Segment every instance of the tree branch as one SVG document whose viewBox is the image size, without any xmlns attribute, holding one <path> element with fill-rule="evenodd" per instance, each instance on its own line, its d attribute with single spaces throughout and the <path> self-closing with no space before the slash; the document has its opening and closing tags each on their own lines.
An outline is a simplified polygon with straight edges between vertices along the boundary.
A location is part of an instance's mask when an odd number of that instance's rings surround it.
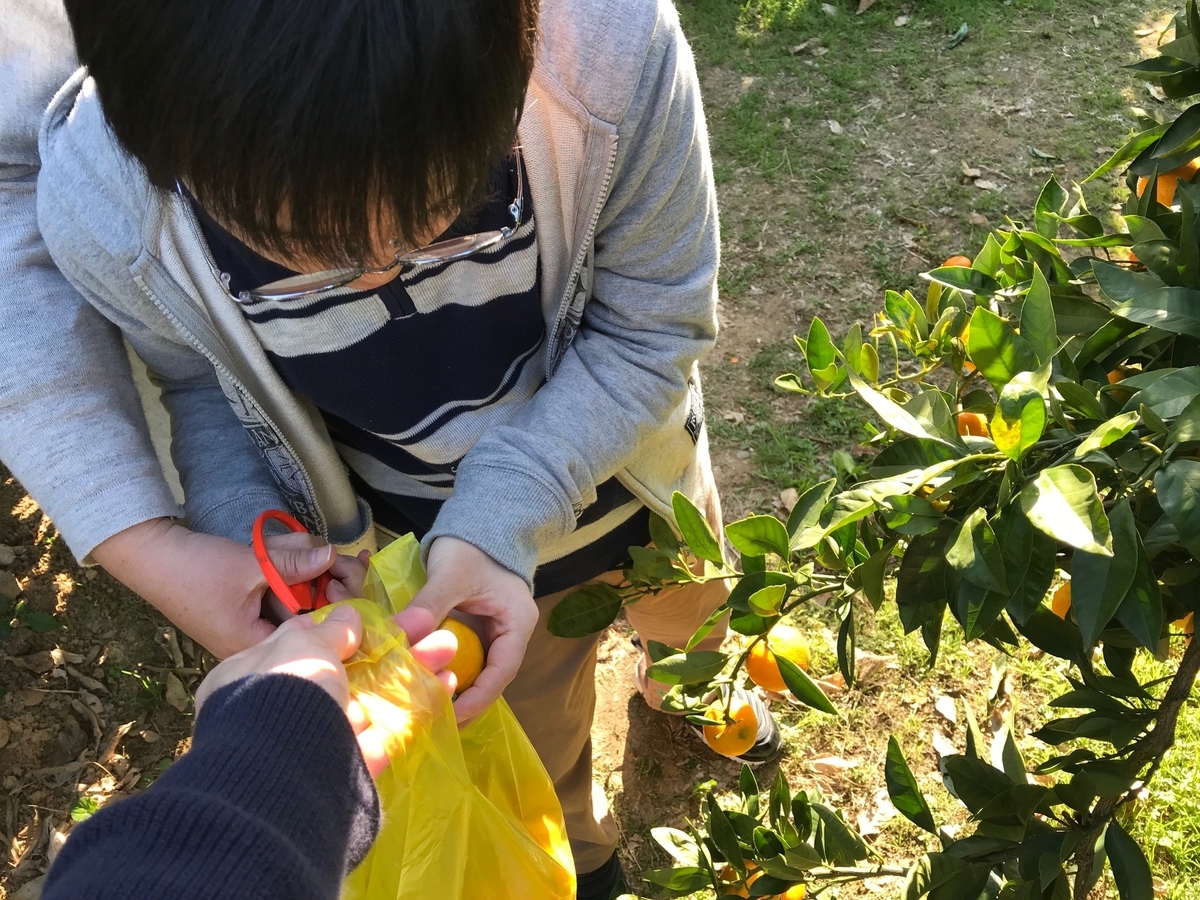
<svg viewBox="0 0 1200 900">
<path fill-rule="evenodd" d="M 1139 742 L 1129 756 L 1130 772 L 1137 774 L 1149 764 L 1153 766 L 1150 775 L 1154 772 L 1166 751 L 1173 745 L 1179 713 L 1191 694 L 1192 687 L 1200 670 L 1200 641 L 1192 639 L 1188 644 L 1176 673 L 1157 711 L 1153 730 Z M 1077 869 L 1073 896 L 1074 900 L 1086 900 L 1090 890 L 1088 879 L 1094 863 L 1096 841 L 1119 807 L 1130 800 L 1140 791 L 1140 786 L 1138 791 L 1131 791 L 1119 797 L 1102 797 L 1088 817 L 1089 824 L 1084 831 L 1075 858 Z M 1148 776 L 1142 786 L 1150 780 Z"/>
</svg>

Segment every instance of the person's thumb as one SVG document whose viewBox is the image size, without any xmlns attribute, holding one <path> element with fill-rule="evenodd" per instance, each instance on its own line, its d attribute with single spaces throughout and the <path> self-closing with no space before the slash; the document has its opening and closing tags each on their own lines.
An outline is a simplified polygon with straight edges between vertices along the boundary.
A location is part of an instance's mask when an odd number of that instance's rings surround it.
<svg viewBox="0 0 1200 900">
<path fill-rule="evenodd" d="M 362 623 L 360 614 L 352 605 L 337 605 L 321 623 L 310 630 L 309 635 L 318 639 L 342 660 L 351 656 L 362 641 Z"/>
<path fill-rule="evenodd" d="M 461 598 L 459 594 L 451 589 L 444 587 L 439 579 L 433 578 L 415 595 L 407 607 L 395 616 L 394 620 L 405 632 L 411 645 L 419 642 L 439 627 L 450 611 Z"/>
<path fill-rule="evenodd" d="M 337 558 L 336 548 L 329 543 L 317 548 L 301 547 L 274 547 L 269 549 L 269 555 L 281 578 L 288 584 L 296 584 L 313 580 L 328 570 Z"/>
</svg>

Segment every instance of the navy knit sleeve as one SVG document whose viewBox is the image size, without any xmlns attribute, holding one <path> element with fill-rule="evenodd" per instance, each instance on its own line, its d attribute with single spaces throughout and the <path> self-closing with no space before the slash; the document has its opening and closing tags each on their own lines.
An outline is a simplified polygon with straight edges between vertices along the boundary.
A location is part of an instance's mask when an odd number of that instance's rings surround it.
<svg viewBox="0 0 1200 900">
<path fill-rule="evenodd" d="M 199 716 L 191 750 L 170 768 L 145 793 L 102 810 L 73 831 L 48 876 L 42 896 L 44 900 L 215 900 L 335 900 L 346 875 L 362 860 L 378 832 L 380 817 L 378 798 L 344 713 L 326 692 L 306 680 L 285 674 L 245 678 L 214 693 Z"/>
</svg>

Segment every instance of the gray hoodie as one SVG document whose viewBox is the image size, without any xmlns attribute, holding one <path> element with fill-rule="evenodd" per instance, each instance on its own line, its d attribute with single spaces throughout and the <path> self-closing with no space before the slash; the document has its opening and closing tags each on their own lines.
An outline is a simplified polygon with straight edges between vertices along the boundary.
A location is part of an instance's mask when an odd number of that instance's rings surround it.
<svg viewBox="0 0 1200 900">
<path fill-rule="evenodd" d="M 536 210 L 547 342 L 543 364 L 547 382 L 512 421 L 485 434 L 459 465 L 454 489 L 424 543 L 444 534 L 467 540 L 528 581 L 539 559 L 551 559 L 600 484 L 614 475 L 653 510 L 669 517 L 671 492 L 681 490 L 715 512 L 696 362 L 714 340 L 718 227 L 707 140 L 694 64 L 669 0 L 545 0 L 538 54 L 519 131 Z M 123 154 L 106 125 L 93 84 L 81 69 L 59 91 L 45 113 L 39 138 L 38 223 L 53 260 L 82 295 L 124 334 L 159 382 L 172 422 L 172 456 L 182 478 L 190 527 L 244 541 L 258 511 L 278 505 L 289 509 L 313 531 L 346 546 L 371 534 L 370 511 L 356 497 L 317 410 L 286 388 L 223 285 L 185 202 L 150 186 L 138 164 Z M 96 438 L 66 396 L 62 413 L 76 419 L 80 449 Z M 90 451 L 81 451 L 78 465 L 89 466 Z M 22 350 L 36 359 L 41 347 Z"/>
</svg>

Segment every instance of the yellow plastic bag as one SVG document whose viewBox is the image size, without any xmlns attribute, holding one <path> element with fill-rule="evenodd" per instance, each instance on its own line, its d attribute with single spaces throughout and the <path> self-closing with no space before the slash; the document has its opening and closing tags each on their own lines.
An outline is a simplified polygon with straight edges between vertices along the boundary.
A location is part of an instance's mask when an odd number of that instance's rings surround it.
<svg viewBox="0 0 1200 900">
<path fill-rule="evenodd" d="M 362 703 L 375 723 L 385 722 L 396 737 L 388 750 L 392 763 L 376 782 L 383 815 L 382 829 L 368 857 L 347 879 L 342 900 L 444 900 L 502 898 L 569 900 L 575 896 L 575 875 L 561 810 L 549 776 L 508 705 L 501 698 L 466 728 L 458 730 L 449 697 L 440 682 L 412 659 L 405 636 L 390 616 L 405 605 L 426 581 L 415 540 L 409 534 L 372 557 L 365 591 L 370 599 L 345 601 L 357 607 L 363 619 L 363 643 L 346 665 L 352 696 Z M 311 613 L 319 622 L 337 605 Z"/>
</svg>

